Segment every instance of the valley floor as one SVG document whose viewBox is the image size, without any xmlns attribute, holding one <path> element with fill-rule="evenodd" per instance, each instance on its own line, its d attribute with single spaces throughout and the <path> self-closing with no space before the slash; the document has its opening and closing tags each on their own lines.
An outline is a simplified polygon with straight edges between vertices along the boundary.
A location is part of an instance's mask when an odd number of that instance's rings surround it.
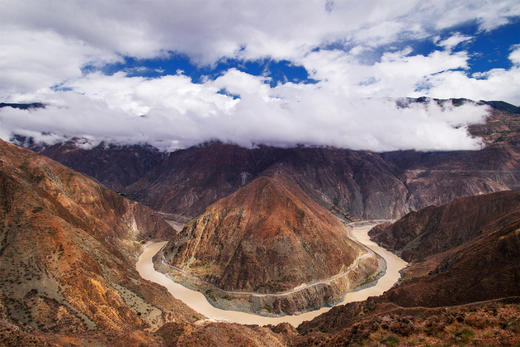
<svg viewBox="0 0 520 347">
<path fill-rule="evenodd" d="M 296 327 L 304 321 L 310 320 L 327 311 L 332 307 L 324 307 L 320 309 L 299 314 L 276 317 L 267 317 L 249 313 L 220 309 L 211 305 L 203 294 L 197 291 L 189 289 L 174 281 L 164 274 L 155 270 L 152 260 L 153 257 L 167 242 L 148 242 L 136 265 L 137 270 L 143 278 L 159 284 L 167 288 L 174 297 L 181 300 L 193 309 L 207 317 L 212 321 L 223 321 L 243 324 L 274 325 L 286 322 Z M 400 279 L 400 272 L 407 264 L 406 262 L 394 254 L 386 250 L 370 240 L 367 232 L 377 223 L 369 222 L 358 222 L 347 225 L 351 228 L 350 237 L 364 245 L 383 258 L 386 263 L 386 273 L 371 285 L 364 286 L 360 289 L 347 293 L 339 304 L 366 300 L 368 297 L 380 295 L 393 286 Z"/>
</svg>

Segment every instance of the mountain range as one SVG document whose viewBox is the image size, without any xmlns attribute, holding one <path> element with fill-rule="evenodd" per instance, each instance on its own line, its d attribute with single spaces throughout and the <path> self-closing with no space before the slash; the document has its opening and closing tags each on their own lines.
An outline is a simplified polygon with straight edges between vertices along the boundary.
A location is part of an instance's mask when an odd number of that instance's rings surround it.
<svg viewBox="0 0 520 347">
<path fill-rule="evenodd" d="M 493 109 L 485 123 L 469 126 L 469 134 L 482 138 L 483 148 L 477 151 L 422 152 L 400 151 L 381 153 L 324 147 L 280 148 L 262 145 L 250 149 L 222 142 L 211 142 L 167 154 L 147 145 L 124 146 L 102 143 L 90 149 L 78 145 L 78 139 L 48 146 L 18 135 L 12 142 L 29 147 L 32 151 L 0 140 L 0 343 L 7 345 L 222 345 L 431 345 L 435 344 L 512 345 L 520 343 L 520 192 L 519 108 L 502 102 L 486 102 Z M 409 262 L 399 282 L 381 296 L 334 307 L 325 313 L 296 327 L 284 323 L 265 327 L 215 322 L 206 319 L 158 285 L 141 278 L 134 267 L 146 241 L 169 241 L 163 251 L 166 264 L 226 292 L 250 292 L 269 294 L 291 290 L 296 286 L 329 277 L 347 269 L 367 250 L 346 234 L 343 222 L 367 219 L 393 219 L 370 230 L 371 239 Z M 378 260 L 374 255 L 348 283 L 327 285 L 292 300 L 261 302 L 266 313 L 291 313 L 302 309 L 335 303 L 337 296 L 378 272 Z M 457 106 L 462 100 L 438 100 Z M 213 304 L 223 305 L 223 296 L 216 297 Z M 179 231 L 174 229 L 175 222 L 186 225 Z M 405 102 L 424 102 L 420 98 Z"/>
<path fill-rule="evenodd" d="M 519 110 L 515 106 L 500 102 L 486 102 L 492 109 L 486 123 L 471 125 L 468 130 L 472 136 L 482 137 L 485 147 L 479 151 L 456 151 L 434 152 L 399 151 L 381 153 L 324 147 L 310 147 L 280 148 L 261 145 L 251 149 L 220 142 L 211 142 L 165 154 L 148 145 L 121 146 L 102 143 L 90 149 L 83 149 L 71 141 L 50 146 L 36 144 L 19 137 L 18 142 L 93 178 L 108 187 L 161 212 L 184 217 L 186 221 L 201 214 L 207 206 L 260 176 L 276 173 L 294 182 L 311 198 L 326 208 L 342 215 L 348 219 L 398 218 L 410 211 L 429 206 L 443 204 L 459 197 L 515 189 L 520 186 L 520 151 L 517 146 L 520 126 L 518 118 Z M 460 106 L 461 99 L 440 101 Z M 425 101 L 415 98 L 413 102 Z"/>
</svg>

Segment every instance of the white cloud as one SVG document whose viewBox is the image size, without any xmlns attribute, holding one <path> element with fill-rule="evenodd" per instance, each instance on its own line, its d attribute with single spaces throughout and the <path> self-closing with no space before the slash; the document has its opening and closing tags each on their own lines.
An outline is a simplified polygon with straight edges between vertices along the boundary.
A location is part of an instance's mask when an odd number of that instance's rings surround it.
<svg viewBox="0 0 520 347">
<path fill-rule="evenodd" d="M 491 30 L 520 15 L 520 2 L 513 0 L 486 1 L 442 0 L 431 2 L 408 0 L 391 3 L 375 0 L 326 3 L 320 0 L 300 1 L 152 1 L 100 1 L 0 0 L 0 101 L 46 101 L 51 105 L 44 110 L 26 111 L 5 108 L 0 110 L 0 136 L 7 139 L 13 132 L 34 135 L 47 130 L 46 141 L 55 141 L 61 137 L 82 136 L 94 141 L 148 142 L 163 148 L 184 147 L 213 137 L 245 144 L 264 142 L 283 144 L 305 143 L 334 145 L 359 149 L 385 150 L 411 148 L 420 149 L 470 149 L 479 147 L 478 140 L 468 137 L 464 124 L 481 121 L 486 109 L 472 105 L 443 111 L 433 104 L 427 106 L 415 105 L 408 109 L 398 109 L 390 98 L 427 95 L 446 98 L 500 99 L 520 104 L 519 49 L 514 49 L 509 56 L 514 65 L 510 70 L 496 69 L 471 78 L 461 71 L 468 68 L 468 52 L 452 52 L 453 47 L 471 38 L 458 34 L 438 43 L 442 49 L 426 55 L 412 54 L 411 48 L 384 53 L 377 61 L 368 65 L 364 58 L 372 49 L 409 39 L 432 38 L 440 30 L 477 20 L 481 30 Z M 319 83 L 310 85 L 287 83 L 271 88 L 264 78 L 231 69 L 215 80 L 195 83 L 182 73 L 156 78 L 130 77 L 123 71 L 107 77 L 101 73 L 81 74 L 85 64 L 100 65 L 130 56 L 136 58 L 151 58 L 168 55 L 172 51 L 186 54 L 198 64 L 214 64 L 221 58 L 257 59 L 261 58 L 284 59 L 303 65 Z M 313 50 L 337 42 L 353 48 L 348 52 L 341 50 Z M 237 100 L 218 92 L 223 90 L 241 97 Z M 71 90 L 56 91 L 50 88 L 56 84 Z"/>
<path fill-rule="evenodd" d="M 0 98 L 18 93 L 24 93 L 50 87 L 72 78 L 76 78 L 82 76 L 81 67 L 88 63 L 100 65 L 104 63 L 116 61 L 118 58 L 114 53 L 96 48 L 76 39 L 69 38 L 52 31 L 43 31 L 39 32 L 16 28 L 0 26 L 0 74 Z"/>
<path fill-rule="evenodd" d="M 122 143 L 148 142 L 163 149 L 183 147 L 216 138 L 241 144 L 262 143 L 281 145 L 292 145 L 299 143 L 336 146 L 377 151 L 412 148 L 425 150 L 470 149 L 480 148 L 479 140 L 468 137 L 465 125 L 481 121 L 486 114 L 486 108 L 470 105 L 445 110 L 434 104 L 416 104 L 404 109 L 397 107 L 394 99 L 382 98 L 349 97 L 337 91 L 335 82 L 322 82 L 308 85 L 288 83 L 270 88 L 264 77 L 254 76 L 232 69 L 218 79 L 195 85 L 187 77 L 179 75 L 150 79 L 126 76 L 122 73 L 111 76 L 92 74 L 70 84 L 75 91 L 39 93 L 39 98 L 52 104 L 45 109 L 36 111 L 27 111 L 4 108 L 0 110 L 3 139 L 13 133 L 33 135 L 43 128 L 55 135 L 51 140 L 61 137 L 86 136 L 92 138 L 93 143 L 106 140 Z M 241 97 L 237 99 L 217 93 L 223 88 Z"/>
<path fill-rule="evenodd" d="M 515 105 L 520 105 L 520 47 L 514 46 L 509 58 L 513 65 L 510 69 L 497 68 L 483 73 L 479 73 L 469 77 L 461 71 L 448 71 L 430 76 L 427 78 L 430 89 L 427 93 L 431 96 L 441 98 L 469 98 L 475 100 L 499 100 L 506 101 Z"/>
<path fill-rule="evenodd" d="M 407 49 L 398 52 L 386 53 L 381 57 L 381 61 L 371 65 L 359 63 L 356 56 L 350 55 L 340 51 L 320 51 L 309 54 L 299 62 L 311 72 L 311 77 L 319 80 L 323 80 L 335 86 L 335 93 L 341 92 L 350 97 L 387 97 L 420 96 L 424 95 L 424 90 L 415 91 L 424 81 L 425 76 L 430 76 L 454 69 L 467 69 L 467 52 L 459 52 L 455 53 L 435 51 L 426 56 L 420 55 L 409 55 L 411 50 Z"/>
<path fill-rule="evenodd" d="M 510 53 L 509 58 L 514 65 L 520 65 L 520 45 L 514 45 L 512 48 L 512 52 Z"/>
<path fill-rule="evenodd" d="M 335 2 L 331 11 L 327 11 L 326 3 L 320 0 L 298 1 L 284 1 L 270 0 L 253 2 L 223 0 L 210 2 L 201 0 L 181 1 L 134 1 L 130 2 L 93 0 L 88 1 L 4 0 L 0 5 L 0 21 L 5 26 L 17 26 L 33 32 L 48 31 L 102 50 L 138 57 L 154 57 L 169 51 L 183 52 L 201 63 L 211 63 L 220 57 L 239 56 L 250 59 L 265 57 L 292 59 L 306 53 L 312 48 L 327 42 L 342 40 L 371 45 L 390 43 L 401 37 L 424 37 L 432 32 L 477 19 L 482 29 L 488 30 L 508 22 L 510 17 L 520 15 L 520 4 L 514 0 L 485 1 L 441 0 L 430 2 L 407 0 L 390 3 L 380 0 Z"/>
<path fill-rule="evenodd" d="M 448 50 L 451 50 L 456 47 L 461 43 L 471 40 L 473 37 L 465 35 L 463 35 L 459 33 L 455 33 L 455 34 L 446 39 L 441 41 L 437 39 L 436 38 L 435 43 L 441 47 L 443 47 Z"/>
</svg>

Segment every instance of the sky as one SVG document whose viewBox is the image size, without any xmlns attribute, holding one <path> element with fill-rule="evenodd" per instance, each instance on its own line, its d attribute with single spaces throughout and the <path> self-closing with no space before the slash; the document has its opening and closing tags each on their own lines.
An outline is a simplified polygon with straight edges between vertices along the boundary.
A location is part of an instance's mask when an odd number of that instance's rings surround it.
<svg viewBox="0 0 520 347">
<path fill-rule="evenodd" d="M 84 146 L 94 146 L 101 142 L 124 144 L 147 143 L 169 151 L 216 139 L 248 146 L 262 143 L 279 146 L 324 145 L 363 150 L 386 151 L 403 149 L 430 150 L 480 149 L 482 140 L 467 135 L 467 124 L 484 122 L 489 108 L 469 102 L 460 107 L 442 107 L 433 102 L 398 107 L 395 101 L 405 97 L 464 98 L 475 100 L 501 100 L 520 106 L 520 2 L 516 0 L 438 0 L 430 2 L 415 0 L 384 1 L 294 0 L 239 1 L 119 0 L 104 1 L 0 0 L 0 102 L 44 102 L 47 106 L 43 109 L 22 110 L 5 107 L 0 109 L 0 138 L 8 140 L 18 133 L 50 144 L 80 137 Z"/>
</svg>

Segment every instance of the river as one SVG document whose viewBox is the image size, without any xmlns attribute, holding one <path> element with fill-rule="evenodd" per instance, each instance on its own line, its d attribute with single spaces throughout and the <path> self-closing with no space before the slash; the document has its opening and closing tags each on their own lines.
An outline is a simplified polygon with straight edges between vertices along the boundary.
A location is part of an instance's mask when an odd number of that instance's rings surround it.
<svg viewBox="0 0 520 347">
<path fill-rule="evenodd" d="M 164 274 L 155 270 L 153 265 L 152 258 L 167 242 L 149 242 L 145 244 L 144 249 L 136 264 L 137 271 L 143 278 L 166 287 L 171 294 L 199 313 L 214 321 L 224 321 L 242 324 L 273 325 L 286 322 L 296 327 L 304 321 L 311 320 L 315 317 L 328 311 L 332 307 L 327 307 L 294 315 L 288 315 L 277 317 L 267 317 L 249 313 L 220 309 L 213 306 L 208 302 L 203 294 L 197 291 L 189 289 L 175 282 Z M 379 255 L 386 261 L 387 267 L 385 274 L 372 286 L 347 293 L 338 305 L 365 300 L 371 296 L 377 296 L 382 294 L 393 286 L 400 278 L 400 271 L 408 264 L 396 255 L 379 246 L 369 238 L 368 232 L 376 223 L 352 223 L 350 236 L 366 246 Z"/>
</svg>

